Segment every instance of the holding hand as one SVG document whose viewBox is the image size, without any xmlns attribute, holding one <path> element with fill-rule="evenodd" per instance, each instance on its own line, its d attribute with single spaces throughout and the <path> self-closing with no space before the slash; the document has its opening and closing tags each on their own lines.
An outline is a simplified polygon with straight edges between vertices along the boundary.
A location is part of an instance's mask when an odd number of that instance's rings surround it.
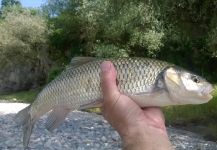
<svg viewBox="0 0 217 150">
<path fill-rule="evenodd" d="M 163 113 L 157 108 L 152 107 L 143 109 L 138 106 L 133 100 L 119 92 L 118 88 L 116 84 L 116 77 L 117 73 L 112 63 L 108 61 L 101 63 L 101 78 L 103 97 L 103 105 L 102 109 L 104 118 L 115 128 L 120 135 L 122 140 L 123 144 L 125 150 L 156 150 L 168 150 L 172 149 L 166 130 Z"/>
</svg>

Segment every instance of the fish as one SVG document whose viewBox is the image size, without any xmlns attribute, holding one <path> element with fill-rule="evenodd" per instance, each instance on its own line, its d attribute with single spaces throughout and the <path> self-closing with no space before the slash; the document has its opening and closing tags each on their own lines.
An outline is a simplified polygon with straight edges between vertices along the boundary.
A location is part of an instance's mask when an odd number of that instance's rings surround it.
<svg viewBox="0 0 217 150">
<path fill-rule="evenodd" d="M 104 61 L 111 61 L 114 65 L 117 71 L 117 81 L 120 92 L 128 96 L 141 107 L 155 106 L 160 107 L 174 105 L 197 104 L 205 103 L 212 99 L 213 86 L 205 79 L 193 73 L 175 65 L 167 62 L 148 58 L 112 58 L 108 59 L 104 58 L 84 57 L 75 57 L 60 75 L 55 78 L 54 80 L 47 84 L 37 96 L 34 102 L 16 114 L 15 120 L 19 125 L 23 126 L 23 141 L 24 149 L 28 148 L 28 146 L 33 128 L 37 120 L 45 114 L 49 112 L 45 126 L 50 131 L 51 131 L 58 127 L 65 119 L 70 112 L 76 110 L 81 110 L 96 107 L 102 105 L 102 95 L 100 83 L 100 64 Z"/>
</svg>

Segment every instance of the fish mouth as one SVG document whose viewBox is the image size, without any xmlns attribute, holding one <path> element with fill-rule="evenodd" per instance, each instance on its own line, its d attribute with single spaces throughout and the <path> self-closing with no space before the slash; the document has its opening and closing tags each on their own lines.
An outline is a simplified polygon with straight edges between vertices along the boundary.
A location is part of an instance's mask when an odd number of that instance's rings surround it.
<svg viewBox="0 0 217 150">
<path fill-rule="evenodd" d="M 213 98 L 211 97 L 213 97 L 211 93 L 215 90 L 214 89 L 212 85 L 208 85 L 208 86 L 203 89 L 202 88 L 201 94 L 203 98 L 208 100 L 211 99 Z"/>
</svg>

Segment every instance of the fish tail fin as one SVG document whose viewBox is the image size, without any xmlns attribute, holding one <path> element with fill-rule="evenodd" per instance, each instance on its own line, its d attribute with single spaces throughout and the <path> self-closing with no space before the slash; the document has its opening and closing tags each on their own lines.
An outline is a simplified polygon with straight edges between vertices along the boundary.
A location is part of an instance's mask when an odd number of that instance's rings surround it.
<svg viewBox="0 0 217 150">
<path fill-rule="evenodd" d="M 16 121 L 18 125 L 22 125 L 23 127 L 23 143 L 24 149 L 27 149 L 28 147 L 29 142 L 32 131 L 32 130 L 34 126 L 35 121 L 33 121 L 29 112 L 31 106 L 29 106 L 25 108 L 16 114 L 15 118 L 15 122 Z"/>
</svg>

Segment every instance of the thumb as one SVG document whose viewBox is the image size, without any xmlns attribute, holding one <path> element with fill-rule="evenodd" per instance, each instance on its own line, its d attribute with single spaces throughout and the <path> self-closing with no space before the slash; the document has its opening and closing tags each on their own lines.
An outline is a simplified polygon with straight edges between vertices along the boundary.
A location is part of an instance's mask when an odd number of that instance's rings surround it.
<svg viewBox="0 0 217 150">
<path fill-rule="evenodd" d="M 101 83 L 103 98 L 104 102 L 106 103 L 108 102 L 106 101 L 111 101 L 107 103 L 109 103 L 111 104 L 112 102 L 113 101 L 117 99 L 117 98 L 120 94 L 120 93 L 116 84 L 116 79 L 117 73 L 113 64 L 109 61 L 106 61 L 102 63 L 100 67 L 101 69 Z"/>
</svg>

